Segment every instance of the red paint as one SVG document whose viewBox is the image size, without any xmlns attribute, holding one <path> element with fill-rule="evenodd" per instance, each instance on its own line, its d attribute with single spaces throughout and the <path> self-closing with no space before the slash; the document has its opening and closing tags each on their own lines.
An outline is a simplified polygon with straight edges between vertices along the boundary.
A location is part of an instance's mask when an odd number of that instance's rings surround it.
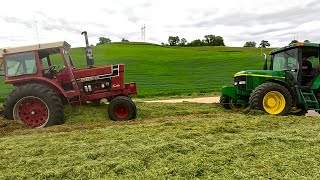
<svg viewBox="0 0 320 180">
<path fill-rule="evenodd" d="M 124 64 L 101 66 L 102 67 L 85 68 L 75 69 L 72 62 L 71 58 L 69 66 L 63 52 L 64 50 L 61 46 L 53 49 L 59 49 L 61 57 L 65 68 L 59 72 L 54 72 L 53 74 L 55 78 L 51 79 L 43 76 L 41 63 L 41 59 L 39 57 L 38 50 L 34 51 L 36 60 L 37 72 L 33 74 L 10 77 L 6 76 L 5 83 L 10 84 L 17 86 L 29 83 L 35 83 L 42 84 L 50 88 L 54 92 L 66 98 L 79 97 L 81 102 L 92 101 L 96 101 L 105 98 L 109 100 L 115 97 L 120 95 L 124 95 L 137 94 L 136 84 L 132 83 L 124 84 Z M 81 82 L 81 78 L 93 78 L 94 80 L 87 81 Z M 85 90 L 85 86 L 90 86 L 92 91 L 86 92 Z M 4 64 L 6 68 L 5 60 L 6 55 L 5 53 L 4 57 Z"/>
<path fill-rule="evenodd" d="M 128 117 L 129 111 L 129 110 L 127 106 L 126 106 L 119 105 L 115 107 L 115 115 L 120 119 L 122 119 L 126 117 L 127 115 Z"/>
<path fill-rule="evenodd" d="M 29 97 L 22 100 L 24 101 L 19 105 L 18 110 L 19 111 L 18 114 L 21 120 L 26 124 L 31 127 L 37 127 L 41 126 L 45 124 L 49 116 L 48 109 L 45 103 L 38 99 L 33 97 Z"/>
</svg>

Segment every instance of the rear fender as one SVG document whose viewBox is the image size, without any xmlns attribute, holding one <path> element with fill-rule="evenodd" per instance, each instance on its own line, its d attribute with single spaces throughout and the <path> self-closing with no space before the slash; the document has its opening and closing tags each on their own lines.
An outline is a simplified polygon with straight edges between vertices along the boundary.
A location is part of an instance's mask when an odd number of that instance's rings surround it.
<svg viewBox="0 0 320 180">
<path fill-rule="evenodd" d="M 31 78 L 27 78 L 29 79 L 22 78 L 19 80 L 15 80 L 14 83 L 11 83 L 15 86 L 20 86 L 26 84 L 32 83 L 41 84 L 47 87 L 53 91 L 57 94 L 60 94 L 64 96 L 65 97 L 67 97 L 67 95 L 64 89 L 56 82 L 52 80 L 46 78 L 38 77 L 35 77 Z M 8 83 L 10 83 L 9 81 Z"/>
<path fill-rule="evenodd" d="M 320 88 L 320 74 L 317 74 L 317 75 L 314 80 L 311 87 L 312 90 L 316 90 Z"/>
</svg>

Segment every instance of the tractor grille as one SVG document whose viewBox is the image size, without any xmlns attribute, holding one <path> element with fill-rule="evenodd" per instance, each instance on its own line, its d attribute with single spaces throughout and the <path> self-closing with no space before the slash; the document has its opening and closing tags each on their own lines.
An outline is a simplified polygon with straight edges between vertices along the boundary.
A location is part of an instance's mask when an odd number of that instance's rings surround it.
<svg viewBox="0 0 320 180">
<path fill-rule="evenodd" d="M 246 85 L 247 81 L 246 80 L 246 76 L 236 76 L 238 77 L 234 77 L 234 85 L 238 87 L 240 90 L 244 90 L 246 89 Z"/>
</svg>

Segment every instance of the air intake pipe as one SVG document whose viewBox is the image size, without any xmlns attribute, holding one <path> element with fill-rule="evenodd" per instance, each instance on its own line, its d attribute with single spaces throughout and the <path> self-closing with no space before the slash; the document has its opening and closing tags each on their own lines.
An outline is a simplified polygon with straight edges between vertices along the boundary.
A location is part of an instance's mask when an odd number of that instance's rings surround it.
<svg viewBox="0 0 320 180">
<path fill-rule="evenodd" d="M 89 44 L 87 33 L 88 32 L 84 31 L 80 34 L 85 36 L 86 45 L 85 49 L 86 57 L 87 65 L 90 69 L 91 68 L 95 65 L 94 64 L 93 52 Z"/>
</svg>

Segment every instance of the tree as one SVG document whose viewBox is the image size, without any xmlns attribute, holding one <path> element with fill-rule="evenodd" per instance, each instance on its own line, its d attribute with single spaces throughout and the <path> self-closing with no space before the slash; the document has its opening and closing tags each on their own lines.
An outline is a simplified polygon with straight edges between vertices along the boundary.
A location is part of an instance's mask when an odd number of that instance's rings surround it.
<svg viewBox="0 0 320 180">
<path fill-rule="evenodd" d="M 292 40 L 289 44 L 290 45 L 291 44 L 298 43 L 298 40 L 294 40 L 296 39 Z"/>
<path fill-rule="evenodd" d="M 128 42 L 130 41 L 124 38 L 122 38 L 121 42 Z"/>
<path fill-rule="evenodd" d="M 250 42 L 246 42 L 243 47 L 256 47 L 256 42 L 254 41 L 248 41 Z"/>
<path fill-rule="evenodd" d="M 99 37 L 99 43 L 97 43 L 97 45 L 104 44 L 111 43 L 111 39 L 103 37 Z"/>
<path fill-rule="evenodd" d="M 186 45 L 188 46 L 202 46 L 203 44 L 203 42 L 199 39 L 195 39 L 197 40 L 194 40 L 191 42 Z"/>
<path fill-rule="evenodd" d="M 223 38 L 220 36 L 216 36 L 215 41 L 215 46 L 225 46 Z"/>
<path fill-rule="evenodd" d="M 213 46 L 214 45 L 215 37 L 214 35 L 205 35 L 204 38 L 206 39 L 203 40 L 203 44 L 209 46 Z"/>
<path fill-rule="evenodd" d="M 205 35 L 204 38 L 206 38 L 202 40 L 203 45 L 210 46 L 225 46 L 223 38 L 220 36 L 216 36 L 211 34 L 209 35 Z"/>
<path fill-rule="evenodd" d="M 188 41 L 184 38 L 183 37 L 180 41 L 179 45 L 182 46 L 186 46 L 187 42 Z"/>
<path fill-rule="evenodd" d="M 305 43 L 310 43 L 310 41 L 308 40 L 304 40 Z"/>
<path fill-rule="evenodd" d="M 175 46 L 179 44 L 180 42 L 180 38 L 177 36 L 169 36 L 168 41 L 168 42 L 170 46 Z"/>
<path fill-rule="evenodd" d="M 260 47 L 263 48 L 270 47 L 270 43 L 268 41 L 264 40 L 262 40 L 260 44 Z"/>
</svg>

